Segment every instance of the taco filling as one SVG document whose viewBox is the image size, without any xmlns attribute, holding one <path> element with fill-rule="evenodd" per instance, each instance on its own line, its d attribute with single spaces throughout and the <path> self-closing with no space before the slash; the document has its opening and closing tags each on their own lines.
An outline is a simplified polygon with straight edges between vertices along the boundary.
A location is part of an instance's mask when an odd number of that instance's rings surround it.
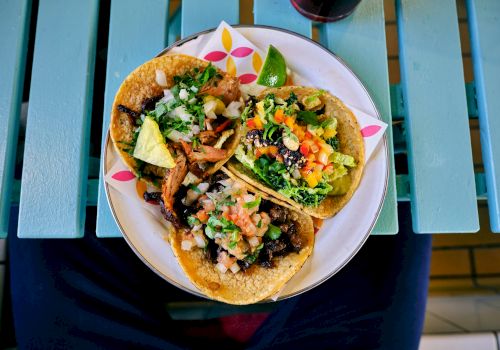
<svg viewBox="0 0 500 350">
<path fill-rule="evenodd" d="M 167 89 L 167 77 L 161 69 L 156 69 L 156 83 L 164 89 L 160 95 L 144 97 L 141 103 L 141 108 L 136 110 L 125 102 L 119 101 L 114 105 L 117 111 L 128 116 L 133 129 L 128 135 L 130 140 L 115 140 L 121 149 L 134 159 L 134 171 L 140 176 L 157 183 L 169 175 L 167 169 L 186 166 L 188 171 L 180 171 L 184 174 L 181 183 L 187 174 L 190 182 L 199 181 L 207 175 L 206 171 L 215 163 L 227 160 L 231 154 L 227 147 L 228 141 L 236 132 L 243 103 L 239 99 L 240 94 L 238 80 L 218 70 L 210 64 L 205 67 L 196 67 L 180 75 L 173 76 L 173 84 Z"/>
<path fill-rule="evenodd" d="M 351 185 L 351 178 L 348 173 L 357 166 L 356 158 L 340 151 L 341 147 L 337 132 L 337 118 L 331 113 L 325 113 L 325 103 L 321 97 L 324 93 L 321 89 L 299 99 L 292 90 L 286 98 L 277 97 L 272 93 L 267 94 L 262 100 L 250 99 L 242 114 L 242 118 L 246 123 L 247 131 L 243 141 L 236 150 L 235 157 L 261 181 L 282 195 L 306 207 L 317 207 L 328 196 L 335 196 L 345 194 Z"/>
</svg>

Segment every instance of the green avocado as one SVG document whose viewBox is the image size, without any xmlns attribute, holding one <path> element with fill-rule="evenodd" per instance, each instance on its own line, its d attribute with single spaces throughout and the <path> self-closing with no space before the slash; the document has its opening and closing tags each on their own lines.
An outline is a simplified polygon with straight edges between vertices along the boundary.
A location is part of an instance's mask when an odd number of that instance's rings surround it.
<svg viewBox="0 0 500 350">
<path fill-rule="evenodd" d="M 349 175 L 345 175 L 336 179 L 329 183 L 333 188 L 332 189 L 328 194 L 330 196 L 342 195 L 346 193 L 349 189 L 351 184 L 351 178 Z"/>
</svg>

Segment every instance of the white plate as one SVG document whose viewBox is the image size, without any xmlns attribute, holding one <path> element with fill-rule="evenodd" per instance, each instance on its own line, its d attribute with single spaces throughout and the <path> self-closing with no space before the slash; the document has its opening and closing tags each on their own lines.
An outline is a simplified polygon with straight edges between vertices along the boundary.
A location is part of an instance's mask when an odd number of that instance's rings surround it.
<svg viewBox="0 0 500 350">
<path fill-rule="evenodd" d="M 290 297 L 308 290 L 320 284 L 339 271 L 356 253 L 368 237 L 379 215 L 386 191 L 388 176 L 388 160 L 386 140 L 385 136 L 367 164 L 359 187 L 350 201 L 335 217 L 324 221 L 323 227 L 317 234 L 313 253 L 304 266 L 286 285 L 280 294 L 278 300 Z M 277 47 L 286 58 L 289 67 L 317 87 L 328 90 L 348 104 L 373 116 L 380 117 L 377 109 L 367 91 L 355 74 L 336 56 L 315 42 L 298 34 L 275 28 L 262 26 L 235 26 L 235 28 L 264 51 L 271 44 Z M 165 227 L 140 205 L 139 200 L 133 201 L 124 196 L 106 184 L 108 200 L 115 219 L 126 240 L 137 255 L 155 272 L 169 282 L 196 295 L 203 296 L 185 276 L 174 257 L 168 244 L 164 239 Z M 161 54 L 168 52 L 174 47 L 174 51 L 189 54 L 197 51 L 209 37 L 211 30 L 185 39 L 164 50 Z M 105 173 L 118 160 L 108 136 L 105 155 Z"/>
</svg>

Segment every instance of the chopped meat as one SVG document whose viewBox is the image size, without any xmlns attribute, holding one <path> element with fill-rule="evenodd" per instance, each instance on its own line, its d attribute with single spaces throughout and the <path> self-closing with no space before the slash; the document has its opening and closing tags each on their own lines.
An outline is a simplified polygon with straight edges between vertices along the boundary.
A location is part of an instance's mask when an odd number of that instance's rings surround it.
<svg viewBox="0 0 500 350">
<path fill-rule="evenodd" d="M 191 163 L 198 162 L 206 162 L 204 161 L 212 162 L 216 162 L 223 159 L 227 158 L 227 151 L 222 149 L 217 149 L 213 147 L 209 146 L 203 145 L 199 147 L 199 151 L 194 151 L 189 143 L 184 142 L 186 141 L 181 141 L 184 151 L 188 158 Z"/>
<path fill-rule="evenodd" d="M 237 262 L 240 268 L 244 271 L 251 267 L 251 263 L 247 262 L 249 261 L 243 260 L 238 260 Z"/>
<path fill-rule="evenodd" d="M 259 255 L 259 259 L 262 266 L 267 267 L 267 268 L 272 267 L 272 261 L 273 255 L 277 256 L 286 253 L 287 243 L 281 237 L 275 240 L 271 240 L 264 243 L 264 246 Z"/>
<path fill-rule="evenodd" d="M 293 251 L 295 252 L 299 252 L 302 248 L 302 240 L 300 236 L 296 233 L 292 233 L 294 234 L 289 235 L 290 243 L 290 245 Z"/>
<path fill-rule="evenodd" d="M 212 239 L 208 239 L 208 243 L 205 251 L 205 255 L 208 260 L 215 264 L 217 263 L 217 258 L 219 253 L 221 249 Z"/>
<path fill-rule="evenodd" d="M 125 106 L 120 104 L 120 105 L 117 106 L 118 111 L 125 113 L 131 117 L 134 121 L 134 123 L 136 119 L 140 118 L 140 113 L 137 112 L 132 110 Z"/>
<path fill-rule="evenodd" d="M 221 79 L 216 78 L 212 79 L 205 85 L 200 89 L 200 94 L 206 94 L 218 97 L 221 97 L 223 101 L 226 105 L 233 101 L 237 100 L 240 96 L 239 82 L 238 78 L 232 76 L 228 74 L 224 74 Z"/>
<path fill-rule="evenodd" d="M 160 203 L 162 193 L 160 192 L 149 192 L 145 191 L 143 195 L 144 200 L 147 202 L 158 204 Z"/>
<path fill-rule="evenodd" d="M 198 135 L 200 140 L 203 145 L 208 145 L 213 146 L 216 142 L 218 138 L 218 133 L 212 130 L 207 130 L 205 131 L 201 131 Z"/>
<path fill-rule="evenodd" d="M 213 192 L 211 191 L 219 192 L 223 190 L 224 189 L 223 185 L 219 183 L 219 181 L 227 179 L 228 177 L 225 173 L 221 172 L 217 172 L 217 173 L 211 176 L 208 181 L 209 182 L 209 186 L 208 191 Z"/>
<path fill-rule="evenodd" d="M 144 99 L 142 103 L 141 110 L 143 114 L 147 114 L 148 111 L 151 111 L 155 109 L 156 108 L 156 104 L 163 96 L 164 95 L 159 95 L 153 97 Z"/>
<path fill-rule="evenodd" d="M 198 163 L 190 163 L 189 166 L 189 171 L 196 176 L 201 179 L 205 177 L 205 173 L 200 167 Z"/>
<path fill-rule="evenodd" d="M 301 250 L 302 246 L 302 240 L 298 233 L 297 232 L 297 228 L 295 224 L 291 222 L 288 222 L 284 223 L 279 226 L 281 231 L 287 236 L 288 236 L 289 244 L 289 248 L 291 251 L 298 252 Z"/>
<path fill-rule="evenodd" d="M 188 167 L 186 157 L 179 151 L 176 158 L 176 164 L 173 169 L 168 169 L 165 176 L 162 187 L 162 212 L 166 220 L 172 222 L 176 228 L 180 228 L 182 225 L 177 215 L 174 210 L 174 196 L 179 189 L 188 171 Z"/>
<path fill-rule="evenodd" d="M 270 209 L 269 214 L 272 222 L 280 224 L 284 224 L 287 219 L 287 210 L 281 206 L 275 205 Z"/>
</svg>

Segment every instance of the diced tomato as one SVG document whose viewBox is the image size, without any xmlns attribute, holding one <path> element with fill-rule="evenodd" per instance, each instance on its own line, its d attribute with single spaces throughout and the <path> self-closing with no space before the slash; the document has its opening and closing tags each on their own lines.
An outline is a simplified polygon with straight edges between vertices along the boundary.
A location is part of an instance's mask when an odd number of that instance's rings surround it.
<svg viewBox="0 0 500 350">
<path fill-rule="evenodd" d="M 196 215 L 198 218 L 202 223 L 206 223 L 207 222 L 209 218 L 208 214 L 204 210 L 200 210 Z"/>
<path fill-rule="evenodd" d="M 252 129 L 262 129 L 263 125 L 262 122 L 258 116 L 254 116 L 256 117 L 247 120 L 247 126 Z"/>
<path fill-rule="evenodd" d="M 246 126 L 252 129 L 255 129 L 256 127 L 255 121 L 254 118 L 250 118 L 252 119 L 248 119 L 246 124 L 248 125 Z"/>
<path fill-rule="evenodd" d="M 313 137 L 313 135 L 308 131 L 306 131 L 305 134 L 305 139 L 312 139 Z"/>
<path fill-rule="evenodd" d="M 225 130 L 231 123 L 232 121 L 229 119 L 228 119 L 225 121 L 214 130 L 216 132 L 221 132 Z"/>
<path fill-rule="evenodd" d="M 300 153 L 304 155 L 305 156 L 307 156 L 308 155 L 310 150 L 308 145 L 306 144 L 302 144 L 300 147 Z"/>
<path fill-rule="evenodd" d="M 285 120 L 284 111 L 281 109 L 277 109 L 274 115 L 274 118 L 277 123 L 283 123 Z"/>
<path fill-rule="evenodd" d="M 293 130 L 294 128 L 295 121 L 294 118 L 290 117 L 286 117 L 284 122 L 289 128 Z"/>
<path fill-rule="evenodd" d="M 316 153 L 320 150 L 319 146 L 315 143 L 312 143 L 310 147 L 310 149 L 312 153 Z"/>
</svg>

